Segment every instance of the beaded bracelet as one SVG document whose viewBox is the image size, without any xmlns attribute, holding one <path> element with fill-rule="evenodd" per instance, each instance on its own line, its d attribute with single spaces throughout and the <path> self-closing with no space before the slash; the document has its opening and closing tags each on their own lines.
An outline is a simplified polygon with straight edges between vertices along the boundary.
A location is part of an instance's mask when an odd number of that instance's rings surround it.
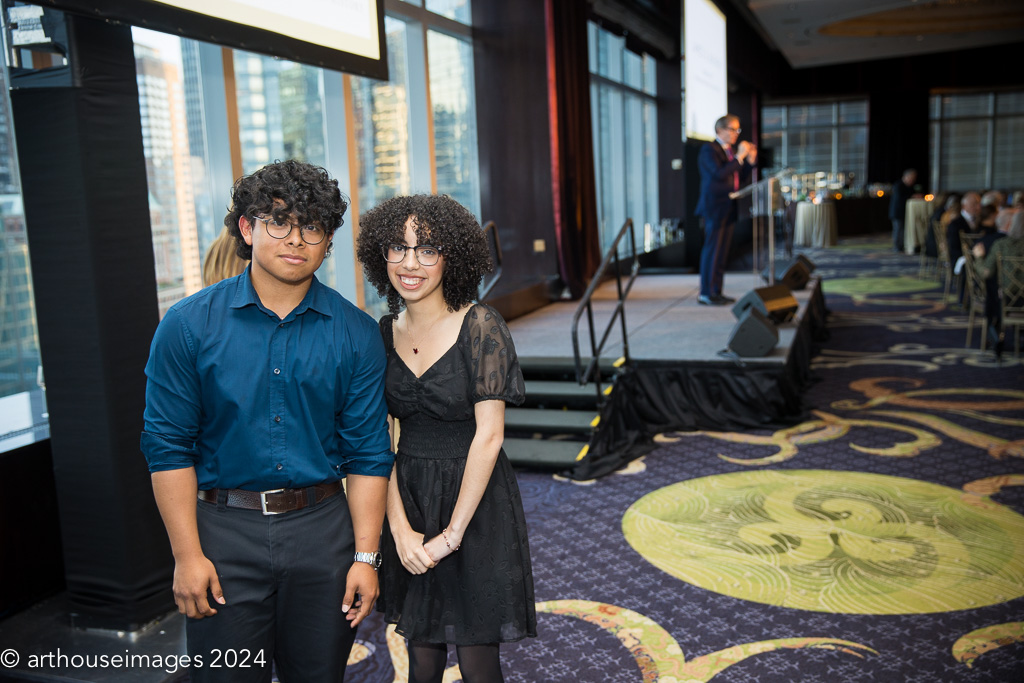
<svg viewBox="0 0 1024 683">
<path fill-rule="evenodd" d="M 448 547 L 451 552 L 457 551 L 462 546 L 456 546 L 453 548 L 450 544 L 448 539 L 447 534 L 448 529 L 446 528 L 442 530 L 441 534 L 447 547 Z"/>
</svg>

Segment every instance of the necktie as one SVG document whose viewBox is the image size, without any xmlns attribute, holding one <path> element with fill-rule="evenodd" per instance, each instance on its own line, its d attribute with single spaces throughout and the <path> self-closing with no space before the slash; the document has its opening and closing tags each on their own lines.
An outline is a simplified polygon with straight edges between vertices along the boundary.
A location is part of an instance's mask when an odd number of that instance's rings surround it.
<svg viewBox="0 0 1024 683">
<path fill-rule="evenodd" d="M 732 161 L 735 157 L 731 146 L 725 148 L 728 160 Z M 734 182 L 734 191 L 739 189 L 739 176 L 738 172 L 734 172 L 733 176 Z"/>
</svg>

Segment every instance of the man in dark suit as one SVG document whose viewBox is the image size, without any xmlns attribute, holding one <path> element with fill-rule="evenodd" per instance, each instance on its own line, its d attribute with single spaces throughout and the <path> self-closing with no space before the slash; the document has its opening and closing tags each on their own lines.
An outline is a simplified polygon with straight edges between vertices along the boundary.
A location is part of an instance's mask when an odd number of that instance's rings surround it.
<svg viewBox="0 0 1024 683">
<path fill-rule="evenodd" d="M 978 226 L 978 219 L 980 208 L 980 195 L 976 192 L 966 192 L 961 199 L 961 210 L 960 215 L 955 217 L 948 225 L 946 234 L 948 250 L 951 263 L 955 264 L 956 261 L 962 254 L 959 232 L 970 233 L 975 232 Z"/>
<path fill-rule="evenodd" d="M 917 170 L 912 168 L 904 171 L 899 182 L 894 184 L 890 199 L 889 215 L 893 228 L 893 242 L 894 250 L 898 253 L 902 253 L 904 249 L 905 233 L 905 212 L 907 201 L 913 194 L 917 176 Z"/>
<path fill-rule="evenodd" d="M 963 254 L 960 239 L 960 233 L 974 233 L 978 226 L 978 218 L 980 210 L 980 195 L 976 192 L 966 192 L 961 199 L 961 212 L 947 225 L 946 236 L 950 265 L 952 269 Z M 965 292 L 964 283 L 964 274 L 962 270 L 956 278 L 956 290 L 959 294 L 956 299 L 962 304 Z"/>
<path fill-rule="evenodd" d="M 749 182 L 757 153 L 756 147 L 747 141 L 736 144 L 741 131 L 739 118 L 731 113 L 715 121 L 716 140 L 703 146 L 699 153 L 698 162 L 701 181 L 701 188 L 696 214 L 702 218 L 705 238 L 700 261 L 700 276 L 701 288 L 698 302 L 703 305 L 726 305 L 736 300 L 722 294 L 725 264 L 737 215 L 736 201 L 729 198 L 729 194 Z"/>
</svg>

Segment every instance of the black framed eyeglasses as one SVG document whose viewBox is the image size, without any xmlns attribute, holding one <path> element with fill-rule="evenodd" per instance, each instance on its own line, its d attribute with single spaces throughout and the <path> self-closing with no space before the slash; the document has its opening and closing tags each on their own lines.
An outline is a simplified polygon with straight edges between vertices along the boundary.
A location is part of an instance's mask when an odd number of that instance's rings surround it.
<svg viewBox="0 0 1024 683">
<path fill-rule="evenodd" d="M 431 266 L 436 265 L 441 254 L 441 248 L 430 245 L 420 245 L 413 248 L 403 244 L 391 244 L 383 245 L 382 252 L 385 260 L 391 263 L 399 263 L 405 260 L 407 251 L 412 250 L 415 254 L 417 261 L 424 266 Z"/>
<path fill-rule="evenodd" d="M 294 227 L 293 224 L 286 222 L 282 223 L 271 217 L 266 217 L 257 215 L 253 218 L 264 222 L 268 235 L 275 239 L 285 239 L 290 235 Z M 327 234 L 323 228 L 315 225 L 306 225 L 304 226 L 299 226 L 300 236 L 303 241 L 310 246 L 314 246 L 322 242 L 325 238 Z"/>
</svg>

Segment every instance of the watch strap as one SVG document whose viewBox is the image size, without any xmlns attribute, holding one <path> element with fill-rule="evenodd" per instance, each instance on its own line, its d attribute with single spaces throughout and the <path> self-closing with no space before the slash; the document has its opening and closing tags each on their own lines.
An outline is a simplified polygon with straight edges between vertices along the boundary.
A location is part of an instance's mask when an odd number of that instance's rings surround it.
<svg viewBox="0 0 1024 683">
<path fill-rule="evenodd" d="M 376 570 L 380 567 L 382 559 L 380 552 L 355 552 L 354 561 L 357 562 L 361 562 L 369 564 Z"/>
</svg>

